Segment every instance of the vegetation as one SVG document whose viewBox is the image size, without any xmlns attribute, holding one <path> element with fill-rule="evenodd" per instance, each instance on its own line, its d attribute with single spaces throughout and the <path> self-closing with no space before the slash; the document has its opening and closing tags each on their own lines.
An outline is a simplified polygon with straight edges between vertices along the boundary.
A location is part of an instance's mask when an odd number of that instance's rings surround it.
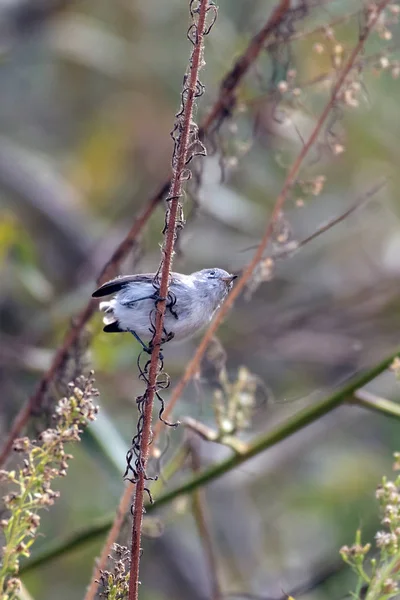
<svg viewBox="0 0 400 600">
<path fill-rule="evenodd" d="M 0 8 L 3 96 L 0 106 L 1 276 L 0 372 L 2 377 L 0 483 L 3 494 L 0 582 L 1 598 L 118 599 L 199 598 L 344 598 L 350 591 L 356 599 L 383 600 L 399 596 L 399 480 L 383 479 L 376 492 L 381 514 L 379 523 L 374 494 L 376 484 L 388 470 L 393 452 L 398 470 L 399 385 L 398 294 L 398 154 L 399 4 L 392 1 L 307 0 L 294 6 L 289 0 L 213 1 L 123 3 L 91 2 L 73 6 L 61 0 L 22 1 Z M 164 322 L 171 269 L 187 273 L 216 265 L 239 275 L 232 290 L 203 336 L 180 345 L 166 340 Z M 159 298 L 155 301 L 150 357 L 129 334 L 103 335 L 93 289 L 119 273 L 155 272 Z"/>
</svg>

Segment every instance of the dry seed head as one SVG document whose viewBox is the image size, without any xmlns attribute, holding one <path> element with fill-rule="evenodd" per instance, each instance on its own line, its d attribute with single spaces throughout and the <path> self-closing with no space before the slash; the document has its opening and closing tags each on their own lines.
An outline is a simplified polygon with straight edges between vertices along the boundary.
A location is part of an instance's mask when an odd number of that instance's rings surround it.
<svg viewBox="0 0 400 600">
<path fill-rule="evenodd" d="M 278 87 L 279 92 L 283 94 L 284 93 L 288 91 L 289 87 L 288 82 L 284 80 L 283 80 L 279 82 L 277 87 Z"/>
<path fill-rule="evenodd" d="M 7 588 L 7 592 L 15 593 L 20 591 L 21 587 L 21 583 L 19 579 L 13 577 L 8 579 L 6 584 Z"/>
<path fill-rule="evenodd" d="M 400 470 L 400 454 L 399 452 L 395 452 L 397 453 L 394 453 L 394 457 L 395 461 L 393 465 L 393 470 L 395 471 Z"/>
<path fill-rule="evenodd" d="M 229 419 L 225 418 L 221 420 L 220 427 L 220 428 L 224 434 L 230 434 L 234 432 L 234 426 L 232 422 Z"/>
<path fill-rule="evenodd" d="M 317 175 L 311 183 L 311 191 L 312 195 L 317 196 L 321 193 L 324 187 L 326 180 L 326 176 L 324 175 Z"/>
<path fill-rule="evenodd" d="M 24 437 L 22 438 L 17 438 L 14 440 L 13 447 L 14 451 L 19 452 L 26 452 L 30 449 L 31 445 L 30 439 L 28 437 Z"/>
<path fill-rule="evenodd" d="M 344 100 L 345 104 L 349 107 L 356 108 L 359 106 L 359 101 L 355 98 L 354 93 L 354 89 L 348 88 L 344 91 Z"/>
<path fill-rule="evenodd" d="M 335 36 L 333 28 L 329 27 L 326 27 L 324 32 L 327 39 L 333 41 L 335 38 Z"/>
<path fill-rule="evenodd" d="M 313 47 L 313 50 L 318 54 L 322 54 L 325 50 L 325 48 L 323 44 L 319 43 L 315 43 Z"/>
<path fill-rule="evenodd" d="M 238 157 L 234 156 L 229 156 L 231 157 L 227 157 L 224 162 L 226 167 L 232 169 L 236 169 L 239 163 Z"/>
<path fill-rule="evenodd" d="M 393 79 L 398 79 L 400 75 L 400 66 L 398 65 L 394 65 L 391 71 L 391 76 L 392 74 Z"/>
<path fill-rule="evenodd" d="M 333 151 L 334 155 L 338 155 L 343 153 L 345 149 L 345 148 L 342 144 L 338 143 L 335 143 L 333 146 Z"/>
<path fill-rule="evenodd" d="M 397 378 L 400 374 L 400 357 L 396 357 L 392 362 L 389 368 L 391 370 L 395 373 L 395 374 Z"/>
<path fill-rule="evenodd" d="M 267 258 L 260 262 L 260 272 L 261 280 L 264 281 L 268 281 L 272 276 L 273 269 L 274 265 L 274 261 L 271 257 L 267 257 Z"/>
<path fill-rule="evenodd" d="M 160 448 L 156 447 L 152 450 L 152 454 L 155 459 L 156 457 L 156 459 L 161 457 L 161 452 Z"/>
<path fill-rule="evenodd" d="M 390 66 L 390 62 L 387 56 L 382 56 L 379 62 L 382 69 L 385 69 L 389 67 Z"/>
<path fill-rule="evenodd" d="M 398 591 L 398 586 L 396 582 L 396 581 L 391 578 L 389 578 L 384 581 L 383 585 L 383 589 L 382 591 L 386 594 L 390 594 L 394 593 Z"/>
</svg>

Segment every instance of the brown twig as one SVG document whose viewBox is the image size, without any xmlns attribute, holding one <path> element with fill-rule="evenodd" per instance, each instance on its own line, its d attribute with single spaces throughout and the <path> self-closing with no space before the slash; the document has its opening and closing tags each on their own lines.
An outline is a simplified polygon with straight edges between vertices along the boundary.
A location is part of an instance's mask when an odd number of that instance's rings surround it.
<svg viewBox="0 0 400 600">
<path fill-rule="evenodd" d="M 281 191 L 274 205 L 266 230 L 253 258 L 243 272 L 240 278 L 207 330 L 198 347 L 193 357 L 187 366 L 183 376 L 175 387 L 164 413 L 166 420 L 170 415 L 175 405 L 190 380 L 195 376 L 198 371 L 201 359 L 216 331 L 253 274 L 258 264 L 262 259 L 266 248 L 273 233 L 275 223 L 279 217 L 289 191 L 295 181 L 304 160 L 316 141 L 336 101 L 346 79 L 355 64 L 357 58 L 363 49 L 366 41 L 384 8 L 389 4 L 390 0 L 382 0 L 376 7 L 376 11 L 371 18 L 363 33 L 340 73 L 332 90 L 331 95 L 315 127 L 289 171 Z M 157 423 L 154 433 L 155 437 L 160 433 L 162 423 Z"/>
<path fill-rule="evenodd" d="M 363 206 L 377 193 L 387 184 L 386 179 L 376 184 L 362 196 L 355 201 L 349 208 L 337 217 L 330 220 L 316 229 L 313 233 L 300 241 L 297 245 L 296 250 L 301 248 L 338 224 L 342 222 Z M 274 255 L 274 258 L 281 258 L 285 256 L 285 251 L 283 251 Z"/>
<path fill-rule="evenodd" d="M 159 294 L 160 299 L 157 305 L 155 325 L 155 331 L 151 344 L 153 349 L 150 362 L 148 381 L 144 397 L 144 406 L 140 436 L 140 467 L 137 471 L 137 476 L 133 509 L 133 515 L 129 593 L 129 600 L 138 600 L 139 580 L 140 546 L 141 540 L 146 474 L 146 469 L 149 452 L 153 403 L 157 387 L 157 378 L 160 361 L 159 349 L 162 343 L 164 318 L 169 288 L 169 281 L 172 264 L 180 204 L 180 199 L 183 193 L 183 181 L 187 163 L 190 158 L 189 144 L 193 135 L 193 110 L 195 99 L 200 87 L 198 76 L 199 71 L 202 65 L 204 37 L 206 33 L 206 18 L 209 7 L 209 0 L 199 0 L 197 9 L 193 8 L 193 0 L 191 4 L 191 12 L 193 24 L 189 30 L 193 35 L 193 49 L 191 54 L 187 86 L 184 82 L 184 90 L 182 94 L 182 111 L 178 113 L 176 130 L 178 134 L 173 160 L 173 171 L 169 199 L 169 206 L 162 261 L 160 265 L 161 271 Z"/>
<path fill-rule="evenodd" d="M 289 8 L 289 0 L 281 0 L 263 28 L 253 37 L 244 53 L 238 59 L 221 83 L 219 97 L 199 128 L 199 138 L 203 137 L 210 132 L 212 126 L 214 132 L 230 114 L 235 103 L 234 92 L 262 50 L 267 39 L 275 30 L 284 19 Z M 6 440 L 0 450 L 0 466 L 3 464 L 11 450 L 14 439 L 18 436 L 27 423 L 33 412 L 39 408 L 44 396 L 55 376 L 66 362 L 70 349 L 74 345 L 83 329 L 96 311 L 97 303 L 91 299 L 75 319 L 73 324 L 66 334 L 62 344 L 57 350 L 50 367 L 40 381 L 34 393 L 16 416 Z M 171 184 L 171 180 L 167 180 L 160 188 L 143 209 L 133 224 L 131 229 L 103 268 L 97 280 L 100 285 L 116 274 L 122 262 L 135 244 L 136 240 L 156 208 L 167 194 Z M 129 504 L 129 491 L 125 491 L 126 497 L 121 499 L 119 510 L 125 509 Z M 110 547 L 102 554 L 100 562 L 104 567 Z M 93 598 L 93 596 L 86 596 L 86 600 Z"/>
<path fill-rule="evenodd" d="M 338 216 L 331 219 L 322 225 L 321 225 L 312 233 L 298 242 L 293 242 L 293 247 L 289 241 L 287 248 L 274 252 L 271 256 L 272 259 L 281 259 L 291 255 L 321 235 L 345 220 L 351 215 L 366 204 L 367 202 L 387 184 L 387 180 L 382 180 L 374 185 L 374 186 L 361 196 L 345 211 Z M 243 252 L 254 250 L 258 246 L 251 246 L 243 249 Z"/>
</svg>

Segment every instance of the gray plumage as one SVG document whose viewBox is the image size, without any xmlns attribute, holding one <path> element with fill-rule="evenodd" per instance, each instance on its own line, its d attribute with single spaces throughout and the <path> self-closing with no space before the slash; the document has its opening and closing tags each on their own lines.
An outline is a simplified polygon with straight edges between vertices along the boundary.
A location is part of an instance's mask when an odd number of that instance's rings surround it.
<svg viewBox="0 0 400 600">
<path fill-rule="evenodd" d="M 177 273 L 171 273 L 169 290 L 170 294 L 167 303 L 164 321 L 165 332 L 174 334 L 174 340 L 181 340 L 190 337 L 209 323 L 218 308 L 232 287 L 232 283 L 236 276 L 230 274 L 222 269 L 215 268 L 202 270 L 188 275 Z M 155 307 L 155 303 L 157 296 L 157 290 L 152 283 L 156 274 L 150 273 L 119 277 L 104 284 L 92 294 L 95 298 L 115 294 L 110 301 L 101 302 L 99 308 L 106 313 L 103 319 L 105 332 L 120 332 L 128 331 L 134 334 L 140 340 L 150 340 L 152 336 L 150 316 Z"/>
</svg>

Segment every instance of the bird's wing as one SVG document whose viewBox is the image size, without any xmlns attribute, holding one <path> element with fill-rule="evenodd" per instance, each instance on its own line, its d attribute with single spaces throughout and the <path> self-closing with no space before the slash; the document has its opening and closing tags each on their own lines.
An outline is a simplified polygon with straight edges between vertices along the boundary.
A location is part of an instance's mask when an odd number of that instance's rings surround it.
<svg viewBox="0 0 400 600">
<path fill-rule="evenodd" d="M 96 298 L 106 296 L 115 293 L 119 291 L 124 287 L 129 284 L 142 284 L 144 283 L 151 284 L 154 278 L 155 274 L 153 273 L 145 273 L 133 275 L 121 276 L 111 280 L 105 283 L 92 293 L 92 297 Z M 175 274 L 171 272 L 171 282 L 174 282 Z"/>
<path fill-rule="evenodd" d="M 151 283 L 154 277 L 154 274 L 140 274 L 124 276 L 120 276 L 105 283 L 92 293 L 92 297 L 100 297 L 112 294 L 117 292 L 127 285 L 129 284 L 142 283 Z"/>
</svg>

